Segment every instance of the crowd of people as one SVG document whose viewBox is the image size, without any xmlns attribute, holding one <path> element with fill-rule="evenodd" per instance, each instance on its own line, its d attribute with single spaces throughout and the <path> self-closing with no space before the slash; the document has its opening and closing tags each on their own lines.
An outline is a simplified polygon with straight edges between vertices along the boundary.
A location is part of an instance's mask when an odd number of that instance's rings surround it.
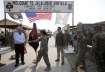
<svg viewBox="0 0 105 72">
<path fill-rule="evenodd" d="M 102 26 L 98 25 L 96 26 L 92 29 L 87 29 L 86 33 L 82 33 L 82 31 L 78 30 L 73 34 L 72 38 L 74 49 L 74 50 L 77 54 L 77 59 L 75 64 L 76 65 L 72 67 L 75 71 L 76 72 L 77 72 L 78 65 L 79 66 L 81 67 L 79 68 L 86 69 L 85 56 L 86 51 L 88 47 L 87 46 L 87 45 L 91 45 L 92 47 L 90 53 L 91 55 L 94 59 L 97 66 L 97 68 L 98 72 L 105 72 L 105 33 L 102 29 Z"/>
<path fill-rule="evenodd" d="M 74 70 L 74 72 L 77 72 L 77 69 L 80 65 L 80 68 L 85 69 L 86 69 L 85 54 L 87 50 L 88 46 L 87 48 L 88 45 L 92 46 L 90 53 L 91 55 L 94 59 L 95 63 L 96 63 L 98 72 L 105 72 L 105 33 L 102 29 L 102 26 L 98 25 L 97 25 L 91 29 L 90 28 L 86 30 L 86 33 L 83 33 L 83 31 L 77 30 L 73 31 L 75 32 L 70 32 L 70 35 L 67 31 L 66 29 L 64 34 L 61 30 L 61 27 L 58 27 L 58 33 L 54 35 L 55 41 L 57 42 L 55 42 L 57 49 L 57 60 L 55 61 L 59 61 L 60 53 L 61 51 L 62 66 L 64 63 L 64 55 L 63 51 L 65 48 L 69 48 L 67 47 L 68 45 L 69 42 L 72 46 L 73 48 L 74 46 L 74 51 L 77 55 L 77 60 L 76 58 L 75 66 L 72 66 L 72 67 Z"/>
<path fill-rule="evenodd" d="M 5 45 L 8 46 L 11 46 L 12 51 L 14 48 L 13 36 L 13 32 L 8 32 L 8 30 L 6 30 L 6 36 L 5 33 L 2 31 L 1 30 L 0 37 L 0 46 L 4 45 L 3 46 Z M 7 65 L 4 63 L 2 63 L 0 62 L 0 67 Z M 0 60 L 1 62 L 1 53 L 0 55 Z"/>
<path fill-rule="evenodd" d="M 81 65 L 81 68 L 85 69 L 86 67 L 85 58 L 85 54 L 87 49 L 87 45 L 91 45 L 92 47 L 91 51 L 91 55 L 95 57 L 95 61 L 97 65 L 98 72 L 105 72 L 105 32 L 102 31 L 102 27 L 100 25 L 96 25 L 98 26 L 95 26 L 93 30 L 89 29 L 88 28 L 85 34 L 81 33 L 83 32 L 79 30 L 75 31 L 72 35 L 70 32 L 70 35 L 66 29 L 65 32 L 66 33 L 62 33 L 61 27 L 58 27 L 57 30 L 58 33 L 55 36 L 55 46 L 57 49 L 57 59 L 54 61 L 60 61 L 60 51 L 61 53 L 61 65 L 64 65 L 64 49 L 68 49 L 68 43 L 72 43 L 71 44 L 74 48 L 74 52 L 78 53 L 77 54 L 77 59 L 74 67 L 72 67 L 75 71 L 76 72 L 79 65 Z M 27 42 L 30 43 L 39 43 L 40 41 L 40 50 L 38 52 L 38 56 L 36 62 L 34 62 L 36 65 L 37 67 L 37 65 L 43 56 L 44 61 L 47 66 L 45 70 L 46 71 L 51 70 L 51 66 L 50 61 L 48 57 L 48 40 L 50 39 L 48 39 L 46 31 L 42 30 L 40 32 L 41 37 L 35 40 L 27 41 L 26 38 L 25 34 L 22 30 L 22 27 L 17 27 L 17 31 L 13 34 L 14 43 L 14 47 L 16 56 L 16 62 L 15 67 L 17 67 L 19 63 L 19 55 L 21 55 L 21 62 L 23 66 L 25 64 L 24 57 L 24 49 Z M 5 64 L 0 63 L 0 66 L 4 66 Z"/>
</svg>

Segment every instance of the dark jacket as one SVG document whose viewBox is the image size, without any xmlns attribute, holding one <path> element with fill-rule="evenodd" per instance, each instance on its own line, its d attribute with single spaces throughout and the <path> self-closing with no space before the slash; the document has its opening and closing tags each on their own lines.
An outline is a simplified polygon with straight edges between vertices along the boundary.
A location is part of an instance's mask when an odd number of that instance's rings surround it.
<svg viewBox="0 0 105 72">
<path fill-rule="evenodd" d="M 56 36 L 56 41 L 55 42 L 57 46 L 64 46 L 64 35 L 61 31 L 61 33 L 57 33 Z"/>
</svg>

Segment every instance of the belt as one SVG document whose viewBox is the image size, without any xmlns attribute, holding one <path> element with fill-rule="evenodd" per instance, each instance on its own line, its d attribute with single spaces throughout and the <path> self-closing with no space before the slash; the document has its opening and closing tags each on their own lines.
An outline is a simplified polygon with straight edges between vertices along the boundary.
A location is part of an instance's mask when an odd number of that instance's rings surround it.
<svg viewBox="0 0 105 72">
<path fill-rule="evenodd" d="M 23 45 L 25 43 L 20 43 L 22 44 L 14 44 L 17 45 Z"/>
</svg>

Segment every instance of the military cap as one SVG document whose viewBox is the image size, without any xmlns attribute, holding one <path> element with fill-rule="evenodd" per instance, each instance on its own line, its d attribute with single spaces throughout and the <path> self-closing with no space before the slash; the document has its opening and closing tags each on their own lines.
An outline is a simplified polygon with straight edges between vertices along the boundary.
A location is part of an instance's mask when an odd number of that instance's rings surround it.
<svg viewBox="0 0 105 72">
<path fill-rule="evenodd" d="M 77 30 L 77 33 L 82 33 L 82 31 L 81 30 Z"/>
<path fill-rule="evenodd" d="M 102 27 L 101 25 L 96 25 L 94 28 L 95 29 L 93 30 L 100 29 L 101 31 Z"/>
</svg>

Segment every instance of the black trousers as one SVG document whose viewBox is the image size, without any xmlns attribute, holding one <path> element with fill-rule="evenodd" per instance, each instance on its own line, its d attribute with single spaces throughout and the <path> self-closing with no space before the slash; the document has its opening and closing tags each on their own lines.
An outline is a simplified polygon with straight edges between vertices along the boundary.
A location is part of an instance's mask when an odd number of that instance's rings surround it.
<svg viewBox="0 0 105 72">
<path fill-rule="evenodd" d="M 0 55 L 0 61 L 1 59 L 1 53 Z"/>
<path fill-rule="evenodd" d="M 20 63 L 19 62 L 19 55 L 21 55 L 21 62 L 24 62 L 24 44 L 15 44 L 15 46 L 14 44 L 15 48 L 16 60 L 16 64 Z"/>
</svg>

